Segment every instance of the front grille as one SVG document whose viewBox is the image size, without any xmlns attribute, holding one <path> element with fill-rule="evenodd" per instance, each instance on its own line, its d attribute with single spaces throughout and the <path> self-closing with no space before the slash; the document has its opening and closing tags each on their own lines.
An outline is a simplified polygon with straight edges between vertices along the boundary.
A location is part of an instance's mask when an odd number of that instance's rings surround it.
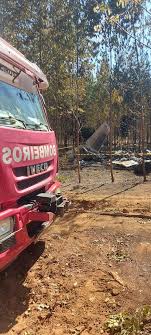
<svg viewBox="0 0 151 335">
<path fill-rule="evenodd" d="M 19 190 L 23 190 L 30 187 L 35 185 L 36 184 L 41 182 L 50 177 L 50 172 L 51 171 L 47 172 L 41 175 L 35 176 L 35 177 L 23 180 L 17 182 L 17 186 Z"/>
<path fill-rule="evenodd" d="M 16 240 L 15 236 L 11 236 L 11 237 L 4 241 L 0 244 L 0 254 L 6 251 L 12 247 L 16 244 Z"/>
<path fill-rule="evenodd" d="M 27 166 L 23 167 L 18 167 L 13 169 L 13 172 L 16 177 L 23 177 L 23 176 L 27 177 L 28 176 L 27 171 Z M 51 164 L 51 161 L 48 161 L 43 163 L 47 163 L 49 168 Z"/>
<path fill-rule="evenodd" d="M 36 196 L 40 193 L 45 193 L 45 187 L 41 188 L 36 190 L 37 191 L 31 192 L 28 194 L 23 196 L 17 200 L 17 204 L 20 206 L 28 204 L 32 201 L 36 200 Z"/>
</svg>

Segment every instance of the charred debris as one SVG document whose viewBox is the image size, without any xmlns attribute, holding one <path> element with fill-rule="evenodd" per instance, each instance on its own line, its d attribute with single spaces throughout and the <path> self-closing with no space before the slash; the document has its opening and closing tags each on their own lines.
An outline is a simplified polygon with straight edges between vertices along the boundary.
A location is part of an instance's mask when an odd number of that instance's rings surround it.
<svg viewBox="0 0 151 335">
<path fill-rule="evenodd" d="M 110 129 L 107 123 L 103 123 L 86 141 L 83 145 L 80 146 L 80 164 L 81 168 L 92 166 L 98 166 L 100 165 L 109 166 L 108 140 Z M 143 174 L 143 165 L 142 154 L 134 146 L 127 150 L 126 146 L 122 145 L 117 149 L 113 151 L 112 155 L 113 161 L 112 159 L 113 168 L 117 170 L 127 170 L 134 171 L 135 174 L 142 176 Z M 145 168 L 147 174 L 151 172 L 151 150 L 146 149 L 145 154 Z M 70 165 L 74 165 L 76 158 L 76 152 L 73 150 L 69 150 L 67 153 L 67 159 Z"/>
</svg>

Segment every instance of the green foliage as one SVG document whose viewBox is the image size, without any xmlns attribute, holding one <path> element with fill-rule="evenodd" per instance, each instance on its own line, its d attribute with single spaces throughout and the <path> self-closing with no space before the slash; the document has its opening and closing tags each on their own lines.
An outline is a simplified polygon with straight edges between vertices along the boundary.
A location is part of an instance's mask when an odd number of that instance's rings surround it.
<svg viewBox="0 0 151 335">
<path fill-rule="evenodd" d="M 113 126 L 119 127 L 122 116 L 130 115 L 132 121 L 131 126 L 139 121 L 141 109 L 140 88 L 140 76 L 143 96 L 143 103 L 146 119 L 150 119 L 151 93 L 150 59 L 147 54 L 147 50 L 142 49 L 139 44 L 126 33 L 127 31 L 141 41 L 142 23 L 142 0 L 97 0 L 31 0 L 13 0 L 7 1 L 1 0 L 0 28 L 1 36 L 8 40 L 28 57 L 32 61 L 38 64 L 46 74 L 49 81 L 49 90 L 44 94 L 51 125 L 57 132 L 59 142 L 66 145 L 71 142 L 76 133 L 75 118 L 76 113 L 82 127 L 97 127 L 104 121 L 109 121 L 110 99 L 110 89 L 112 102 Z M 148 19 L 147 25 L 151 24 Z M 144 39 L 146 38 L 144 31 Z"/>
<path fill-rule="evenodd" d="M 110 335 L 137 335 L 141 334 L 144 327 L 148 322 L 151 322 L 151 308 L 150 306 L 146 306 L 144 307 L 136 310 L 136 312 L 132 314 L 125 313 L 121 313 L 116 315 L 112 315 L 107 321 L 105 325 L 105 329 L 107 330 Z"/>
</svg>

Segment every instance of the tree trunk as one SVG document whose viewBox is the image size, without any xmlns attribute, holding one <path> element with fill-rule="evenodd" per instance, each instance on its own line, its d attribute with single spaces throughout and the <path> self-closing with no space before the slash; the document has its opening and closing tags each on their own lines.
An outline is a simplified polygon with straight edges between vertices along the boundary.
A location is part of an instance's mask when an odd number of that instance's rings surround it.
<svg viewBox="0 0 151 335">
<path fill-rule="evenodd" d="M 141 117 L 142 133 L 142 156 L 143 172 L 144 182 L 146 182 L 147 178 L 146 180 L 146 176 L 145 161 L 145 154 L 144 156 L 145 148 L 145 129 L 144 114 L 144 110 L 143 103 L 142 101 L 141 112 Z"/>
<path fill-rule="evenodd" d="M 112 59 L 111 48 L 111 44 L 110 46 L 110 97 L 109 114 L 109 119 L 110 129 L 109 142 L 109 146 L 110 162 L 110 169 L 112 184 L 114 181 L 113 169 L 112 158 L 112 148 L 113 132 L 113 128 L 112 111 Z"/>
<path fill-rule="evenodd" d="M 80 150 L 79 146 L 80 142 L 80 128 L 78 116 L 79 108 L 79 40 L 78 31 L 79 19 L 78 4 L 78 0 L 77 3 L 77 14 L 76 31 L 76 54 L 77 52 L 76 59 L 76 122 L 77 120 L 76 129 L 76 133 L 77 151 L 77 163 L 78 179 L 79 185 L 81 182 L 80 165 Z"/>
<path fill-rule="evenodd" d="M 135 27 L 133 23 L 133 29 L 135 40 L 135 49 L 137 61 L 138 70 L 139 80 L 140 98 L 140 105 L 141 113 L 140 118 L 141 116 L 140 123 L 140 137 L 139 142 L 141 145 L 142 161 L 143 171 L 143 175 L 144 181 L 145 183 L 147 179 L 146 178 L 145 160 L 144 151 L 145 147 L 145 143 L 144 138 L 145 140 L 144 127 L 144 112 L 143 99 L 142 84 L 140 68 L 139 56 L 137 43 L 136 38 L 136 36 Z"/>
</svg>

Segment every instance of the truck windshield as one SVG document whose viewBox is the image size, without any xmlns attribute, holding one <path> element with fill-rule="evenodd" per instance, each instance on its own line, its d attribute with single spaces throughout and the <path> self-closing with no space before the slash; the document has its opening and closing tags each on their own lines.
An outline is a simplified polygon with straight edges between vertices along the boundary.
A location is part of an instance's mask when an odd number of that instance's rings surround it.
<svg viewBox="0 0 151 335">
<path fill-rule="evenodd" d="M 3 125 L 9 127 L 25 129 L 39 130 L 48 131 L 49 128 L 43 111 L 38 93 L 30 93 L 21 89 L 15 87 L 1 81 L 0 82 L 0 126 Z"/>
</svg>

